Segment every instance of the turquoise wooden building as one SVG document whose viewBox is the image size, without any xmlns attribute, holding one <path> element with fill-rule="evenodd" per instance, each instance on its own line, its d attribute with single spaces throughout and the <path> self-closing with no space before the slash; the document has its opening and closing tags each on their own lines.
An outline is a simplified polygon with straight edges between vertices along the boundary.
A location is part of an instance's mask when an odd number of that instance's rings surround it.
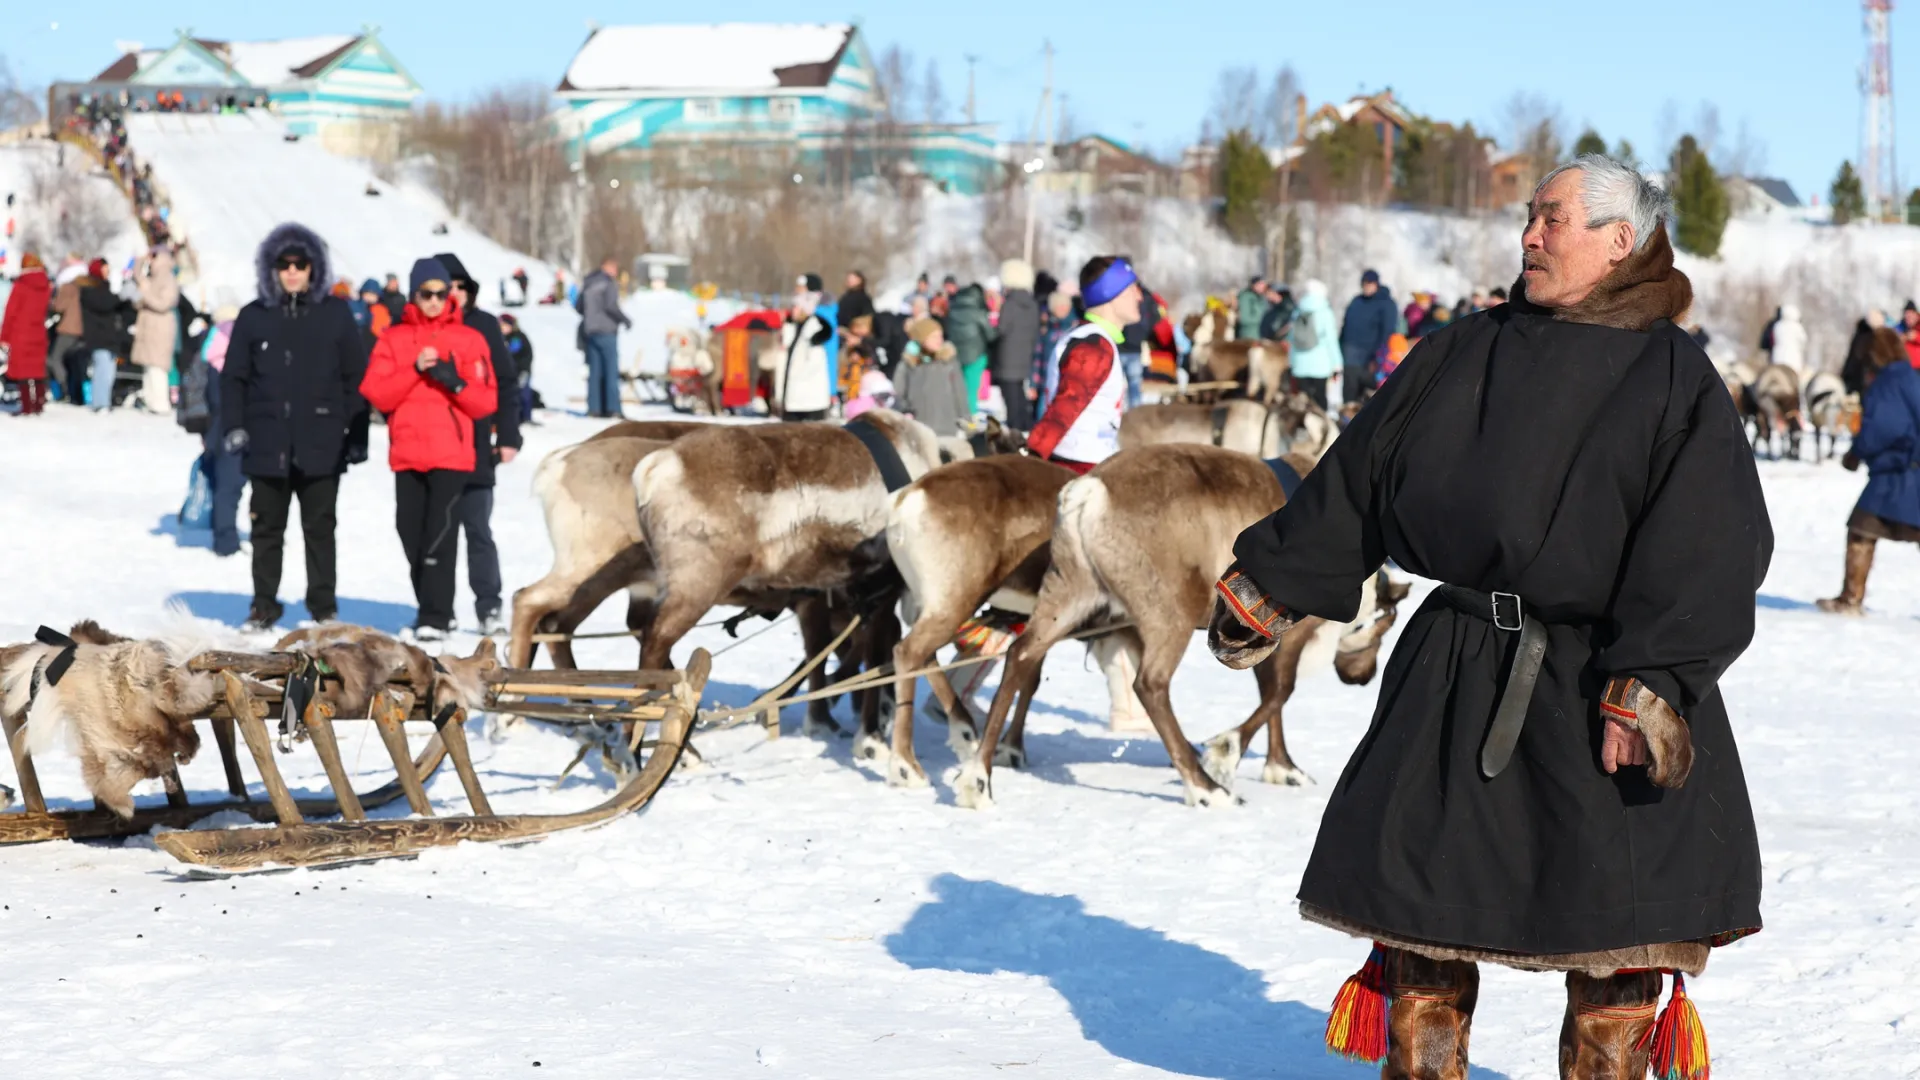
<svg viewBox="0 0 1920 1080">
<path fill-rule="evenodd" d="M 556 91 L 562 102 L 561 124 L 572 155 L 631 161 L 644 172 L 707 181 L 789 172 L 829 182 L 854 179 L 902 166 L 950 190 L 972 194 L 993 185 L 1002 169 L 991 126 L 890 123 L 872 56 L 858 27 L 845 24 L 624 25 L 595 29 L 578 51 Z"/>
<path fill-rule="evenodd" d="M 130 87 L 227 87 L 242 97 L 264 93 L 271 107 L 297 135 L 319 138 L 328 149 L 366 157 L 391 150 L 398 121 L 404 119 L 423 90 L 379 38 L 375 28 L 367 27 L 359 35 L 335 35 L 253 42 L 229 42 L 198 38 L 184 33 L 168 48 L 128 51 L 93 79 L 93 83 L 124 84 Z"/>
</svg>

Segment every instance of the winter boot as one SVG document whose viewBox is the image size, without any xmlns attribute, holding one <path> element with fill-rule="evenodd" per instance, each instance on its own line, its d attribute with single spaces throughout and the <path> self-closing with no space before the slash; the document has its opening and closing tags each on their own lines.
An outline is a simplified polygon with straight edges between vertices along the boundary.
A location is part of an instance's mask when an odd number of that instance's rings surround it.
<svg viewBox="0 0 1920 1080">
<path fill-rule="evenodd" d="M 1850 615 L 1862 615 L 1866 583 L 1873 562 L 1876 538 L 1850 532 L 1845 553 L 1845 573 L 1842 591 L 1838 597 L 1817 599 L 1816 605 L 1820 610 L 1832 613 Z"/>
<path fill-rule="evenodd" d="M 1660 971 L 1637 971 L 1596 978 L 1577 971 L 1567 975 L 1568 1001 L 1559 1044 L 1560 1077 L 1564 1080 L 1641 1080 L 1647 1075 L 1652 1047 L 1651 1036 L 1663 983 Z"/>
<path fill-rule="evenodd" d="M 1388 1016 L 1388 1054 L 1381 1073 L 1383 1080 L 1465 1080 L 1468 1076 L 1468 1045 L 1472 1015 L 1476 1004 L 1479 980 L 1478 968 L 1473 962 L 1433 960 L 1409 951 L 1388 947 L 1383 948 L 1384 986 L 1390 1000 Z"/>
</svg>

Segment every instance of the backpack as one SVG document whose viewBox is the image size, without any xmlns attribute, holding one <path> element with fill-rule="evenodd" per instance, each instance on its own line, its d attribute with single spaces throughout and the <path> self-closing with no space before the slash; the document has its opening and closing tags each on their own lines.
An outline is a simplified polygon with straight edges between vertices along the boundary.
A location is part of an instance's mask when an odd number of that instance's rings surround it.
<svg viewBox="0 0 1920 1080">
<path fill-rule="evenodd" d="M 209 381 L 214 375 L 211 366 L 197 349 L 180 372 L 178 402 L 176 406 L 176 422 L 190 434 L 204 434 L 211 425 L 211 408 L 209 398 Z"/>
<path fill-rule="evenodd" d="M 1310 314 L 1303 318 L 1296 318 L 1291 324 L 1288 340 L 1293 348 L 1300 351 L 1311 351 L 1319 345 L 1319 335 L 1313 325 Z"/>
</svg>

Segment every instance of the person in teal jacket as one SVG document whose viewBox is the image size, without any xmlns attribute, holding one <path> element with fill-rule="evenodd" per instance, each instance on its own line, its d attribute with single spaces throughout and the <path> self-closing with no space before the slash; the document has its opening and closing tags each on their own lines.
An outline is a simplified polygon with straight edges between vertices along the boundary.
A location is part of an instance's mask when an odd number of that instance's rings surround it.
<svg viewBox="0 0 1920 1080">
<path fill-rule="evenodd" d="M 1340 368 L 1342 357 L 1336 321 L 1330 305 L 1328 288 L 1324 282 L 1314 279 L 1306 283 L 1289 333 L 1291 373 L 1302 390 L 1323 409 L 1328 407 L 1327 382 Z"/>
</svg>

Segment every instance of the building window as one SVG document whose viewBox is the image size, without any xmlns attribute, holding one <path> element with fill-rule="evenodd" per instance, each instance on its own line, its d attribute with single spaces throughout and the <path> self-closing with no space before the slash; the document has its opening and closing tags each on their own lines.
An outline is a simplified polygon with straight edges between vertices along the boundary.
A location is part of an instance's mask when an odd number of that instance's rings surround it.
<svg viewBox="0 0 1920 1080">
<path fill-rule="evenodd" d="M 785 97 L 771 98 L 768 103 L 768 113 L 771 120 L 789 122 L 793 120 L 797 113 L 797 103 L 794 99 Z"/>
<path fill-rule="evenodd" d="M 713 99 L 686 99 L 684 110 L 685 116 L 688 120 L 707 121 L 715 119 L 718 113 L 717 104 Z"/>
</svg>

